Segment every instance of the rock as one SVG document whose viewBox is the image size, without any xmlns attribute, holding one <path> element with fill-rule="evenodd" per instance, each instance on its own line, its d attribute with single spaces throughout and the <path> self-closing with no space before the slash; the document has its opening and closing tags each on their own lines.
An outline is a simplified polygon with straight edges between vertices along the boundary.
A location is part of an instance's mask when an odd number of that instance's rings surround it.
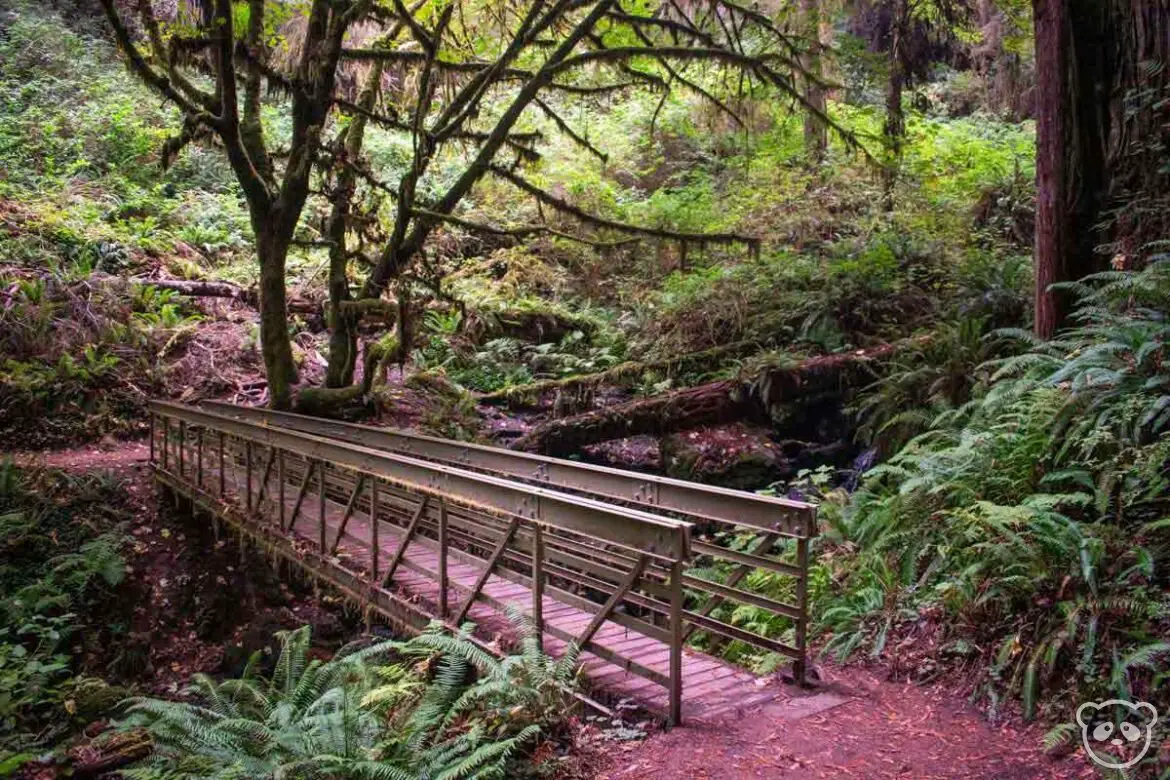
<svg viewBox="0 0 1170 780">
<path fill-rule="evenodd" d="M 740 489 L 756 489 L 764 487 L 785 476 L 787 462 L 779 446 L 772 441 L 767 429 L 739 423 L 702 428 L 666 436 L 661 443 L 662 464 L 667 475 L 675 478 Z"/>
</svg>

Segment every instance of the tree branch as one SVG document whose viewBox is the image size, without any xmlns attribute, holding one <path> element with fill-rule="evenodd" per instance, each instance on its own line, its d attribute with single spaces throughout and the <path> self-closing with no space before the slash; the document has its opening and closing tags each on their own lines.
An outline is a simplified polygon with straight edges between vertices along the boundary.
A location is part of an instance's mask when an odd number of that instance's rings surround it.
<svg viewBox="0 0 1170 780">
<path fill-rule="evenodd" d="M 541 189 L 513 172 L 499 166 L 491 165 L 489 170 L 540 201 L 563 213 L 569 214 L 584 222 L 600 227 L 626 233 L 701 244 L 744 244 L 753 251 L 757 251 L 761 241 L 756 237 L 733 233 L 689 233 L 637 226 L 593 215 Z"/>
<path fill-rule="evenodd" d="M 548 117 L 556 124 L 559 129 L 578 145 L 595 156 L 604 164 L 608 162 L 608 155 L 600 151 L 587 140 L 576 132 L 542 100 L 537 99 L 533 102 Z"/>
<path fill-rule="evenodd" d="M 199 118 L 200 122 L 211 125 L 213 119 L 210 114 L 193 103 L 183 94 L 174 87 L 168 78 L 160 74 L 149 65 L 135 43 L 114 5 L 114 0 L 100 0 L 102 7 L 113 30 L 117 44 L 126 56 L 133 71 L 151 88 L 157 91 L 166 99 L 175 103 L 184 114 Z"/>
<path fill-rule="evenodd" d="M 467 220 L 447 214 L 442 214 L 421 209 L 416 209 L 411 212 L 416 216 L 423 216 L 440 221 L 454 224 L 472 231 L 488 233 L 494 235 L 522 238 L 532 235 L 546 234 L 587 245 L 597 249 L 612 249 L 636 243 L 641 239 L 635 238 L 612 241 L 600 241 L 579 236 L 557 230 L 546 225 L 525 225 L 512 228 L 503 228 Z"/>
</svg>

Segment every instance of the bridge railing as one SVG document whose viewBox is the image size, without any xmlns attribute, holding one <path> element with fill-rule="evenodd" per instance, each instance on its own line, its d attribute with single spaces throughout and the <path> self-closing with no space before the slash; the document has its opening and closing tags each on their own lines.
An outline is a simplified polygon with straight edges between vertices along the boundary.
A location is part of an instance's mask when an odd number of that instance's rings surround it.
<svg viewBox="0 0 1170 780">
<path fill-rule="evenodd" d="M 537 485 L 681 519 L 695 524 L 698 533 L 690 548 L 694 554 L 687 567 L 698 573 L 683 573 L 685 639 L 700 631 L 708 635 L 707 648 L 713 650 L 728 639 L 792 658 L 796 680 L 804 682 L 808 632 L 807 585 L 810 539 L 816 535 L 816 507 L 808 503 L 486 446 L 331 420 L 207 401 L 205 407 L 238 419 L 290 429 Z M 627 607 L 659 623 L 669 620 L 668 571 L 652 563 L 649 567 L 647 588 L 626 595 Z M 780 576 L 781 588 L 769 588 L 792 594 L 783 600 L 744 587 L 757 570 Z M 765 619 L 737 620 L 731 615 L 738 604 L 762 612 Z M 784 641 L 771 633 L 750 626 L 791 626 L 791 641 Z M 590 587 L 589 574 L 567 572 L 578 587 Z M 630 557 L 619 549 L 609 553 L 622 566 L 631 565 Z"/>
<path fill-rule="evenodd" d="M 577 646 L 668 688 L 672 722 L 681 719 L 684 588 L 683 565 L 691 558 L 690 522 L 486 473 L 315 435 L 265 421 L 260 423 L 195 407 L 158 402 L 151 404 L 151 459 L 161 480 L 229 521 L 263 529 L 267 544 L 285 544 L 352 590 L 379 591 L 379 598 L 392 598 L 391 582 L 407 576 L 432 582 L 429 614 L 457 627 L 480 600 L 501 608 L 512 601 L 485 588 L 493 574 L 530 592 L 529 612 L 537 630 Z M 662 641 L 671 651 L 666 669 L 651 667 L 595 641 L 596 632 L 609 621 Z M 547 598 L 573 607 L 589 616 L 569 631 L 543 619 Z M 650 598 L 667 613 L 664 621 L 620 605 Z M 383 549 L 388 532 L 397 540 L 392 552 Z"/>
</svg>

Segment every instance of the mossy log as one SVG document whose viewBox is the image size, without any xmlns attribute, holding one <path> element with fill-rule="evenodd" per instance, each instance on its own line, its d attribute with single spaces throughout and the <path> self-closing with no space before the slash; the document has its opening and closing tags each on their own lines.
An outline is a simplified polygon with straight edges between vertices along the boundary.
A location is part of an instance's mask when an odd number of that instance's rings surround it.
<svg viewBox="0 0 1170 780">
<path fill-rule="evenodd" d="M 120 768 L 127 766 L 143 759 L 150 755 L 154 747 L 152 737 L 145 729 L 137 728 L 124 732 L 116 733 L 92 743 L 75 747 L 69 751 L 69 755 L 72 762 L 72 778 L 88 778 L 107 777 Z"/>
<path fill-rule="evenodd" d="M 483 395 L 478 400 L 485 403 L 505 403 L 511 407 L 521 407 L 535 405 L 545 393 L 554 392 L 573 397 L 581 395 L 583 391 L 602 385 L 617 385 L 640 377 L 647 372 L 660 372 L 668 376 L 673 376 L 693 370 L 709 370 L 718 364 L 714 362 L 740 356 L 760 349 L 760 342 L 755 340 L 737 342 L 693 353 L 652 361 L 628 361 L 601 372 L 553 380 L 547 380 L 508 388 Z"/>
<path fill-rule="evenodd" d="M 315 387 L 303 389 L 297 394 L 293 409 L 296 413 L 311 416 L 353 421 L 367 418 L 373 411 L 373 406 L 369 395 L 361 384 L 338 388 Z"/>
<path fill-rule="evenodd" d="M 587 318 L 553 311 L 521 310 L 508 310 L 499 311 L 485 311 L 475 316 L 475 323 L 469 328 L 468 335 L 472 340 L 478 343 L 491 338 L 504 337 L 513 338 L 532 343 L 556 343 L 574 331 L 580 331 L 588 338 L 592 338 L 596 331 L 596 324 Z"/>
<path fill-rule="evenodd" d="M 724 380 L 634 401 L 542 424 L 512 444 L 512 448 L 562 457 L 577 453 L 583 446 L 638 435 L 660 436 L 697 427 L 746 419 L 768 420 L 776 407 L 833 392 L 840 393 L 874 379 L 877 364 L 909 346 L 921 343 L 922 339 L 909 339 L 866 350 L 812 358 L 795 365 L 765 369 L 754 377 Z"/>
<path fill-rule="evenodd" d="M 133 279 L 135 284 L 173 291 L 185 296 L 194 297 L 213 297 L 233 299 L 253 307 L 259 307 L 259 291 L 255 288 L 245 288 L 226 282 L 216 281 L 158 279 Z M 288 310 L 294 313 L 313 314 L 320 313 L 322 308 L 320 303 L 305 298 L 289 298 L 288 303 Z"/>
</svg>

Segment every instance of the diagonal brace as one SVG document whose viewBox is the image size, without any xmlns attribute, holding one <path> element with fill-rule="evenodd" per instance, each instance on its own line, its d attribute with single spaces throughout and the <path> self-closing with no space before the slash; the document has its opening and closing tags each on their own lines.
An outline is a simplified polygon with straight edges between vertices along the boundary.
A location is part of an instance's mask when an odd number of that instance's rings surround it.
<svg viewBox="0 0 1170 780">
<path fill-rule="evenodd" d="M 359 474 L 355 486 L 346 506 L 338 531 L 330 552 L 331 555 L 336 555 L 337 551 L 346 529 L 348 523 L 356 507 L 357 501 L 363 489 L 365 481 L 365 474 Z"/>
<path fill-rule="evenodd" d="M 495 568 L 504 551 L 519 527 L 520 517 L 513 517 L 506 532 L 497 544 L 483 571 L 482 571 L 463 606 L 457 612 L 452 624 L 457 626 L 461 624 L 491 574 Z"/>
<path fill-rule="evenodd" d="M 430 496 L 425 494 L 409 523 L 406 532 L 393 557 L 389 564 L 381 583 L 384 588 L 390 583 L 393 574 L 405 555 L 406 549 L 417 530 L 427 507 Z"/>
<path fill-rule="evenodd" d="M 756 539 L 747 552 L 753 555 L 767 555 L 780 537 L 774 533 L 765 533 Z M 734 587 L 748 574 L 754 569 L 751 565 L 742 564 L 731 573 L 723 584 L 729 587 Z M 725 601 L 725 597 L 720 595 L 713 595 L 697 612 L 702 616 L 707 616 Z M 686 628 L 683 634 L 683 640 L 687 640 L 697 628 L 696 623 L 690 623 Z M 721 643 L 721 637 L 714 637 L 715 646 Z"/>
<path fill-rule="evenodd" d="M 648 555 L 641 554 L 625 579 L 609 598 L 584 631 L 575 641 L 578 648 L 584 648 L 620 601 L 635 585 L 643 573 L 649 561 Z"/>
<path fill-rule="evenodd" d="M 264 501 L 270 477 L 273 469 L 276 453 L 275 447 L 269 447 L 268 454 L 257 498 L 255 503 L 256 507 L 260 507 Z"/>
<path fill-rule="evenodd" d="M 291 531 L 295 526 L 299 513 L 307 493 L 313 474 L 314 470 L 318 465 L 316 461 L 308 461 L 305 474 L 299 489 L 292 513 L 287 527 L 281 530 L 285 532 Z"/>
</svg>

